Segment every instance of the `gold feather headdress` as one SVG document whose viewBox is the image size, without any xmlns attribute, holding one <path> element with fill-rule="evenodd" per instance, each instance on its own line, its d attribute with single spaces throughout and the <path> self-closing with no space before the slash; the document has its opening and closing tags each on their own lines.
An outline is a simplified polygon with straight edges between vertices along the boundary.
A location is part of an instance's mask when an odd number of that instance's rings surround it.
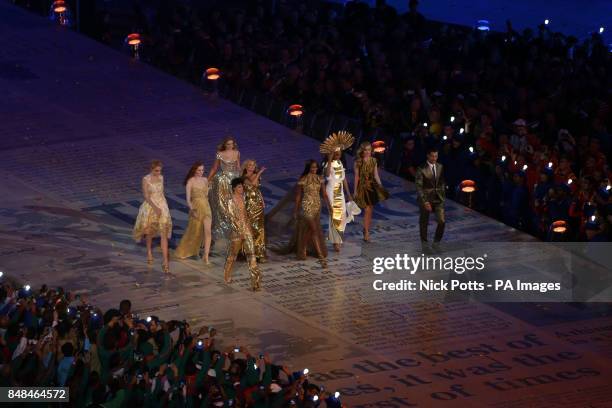
<svg viewBox="0 0 612 408">
<path fill-rule="evenodd" d="M 352 146 L 354 142 L 354 138 L 350 132 L 346 131 L 339 131 L 328 136 L 324 142 L 320 146 L 320 152 L 324 154 L 330 154 L 334 152 L 339 150 L 343 150 L 347 149 Z"/>
</svg>

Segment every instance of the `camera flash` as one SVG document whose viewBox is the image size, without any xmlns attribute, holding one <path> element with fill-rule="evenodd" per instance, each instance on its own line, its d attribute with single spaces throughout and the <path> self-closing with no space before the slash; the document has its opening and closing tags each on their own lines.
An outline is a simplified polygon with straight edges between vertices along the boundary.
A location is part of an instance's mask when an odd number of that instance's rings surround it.
<svg viewBox="0 0 612 408">
<path fill-rule="evenodd" d="M 309 373 L 309 369 L 307 368 L 306 367 L 303 371 L 303 374 L 306 375 Z"/>
<path fill-rule="evenodd" d="M 336 391 L 334 394 L 334 398 L 338 399 L 340 396 L 340 392 Z"/>
<path fill-rule="evenodd" d="M 149 323 L 153 320 L 152 319 L 149 315 L 146 319 L 147 323 Z"/>
<path fill-rule="evenodd" d="M 545 19 L 544 24 L 547 25 L 549 24 L 550 20 L 549 19 Z"/>
</svg>

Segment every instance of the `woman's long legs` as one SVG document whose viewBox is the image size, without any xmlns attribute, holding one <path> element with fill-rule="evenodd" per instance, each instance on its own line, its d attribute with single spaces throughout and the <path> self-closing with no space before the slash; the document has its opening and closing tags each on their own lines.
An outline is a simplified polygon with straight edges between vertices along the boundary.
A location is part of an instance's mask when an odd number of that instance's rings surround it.
<svg viewBox="0 0 612 408">
<path fill-rule="evenodd" d="M 204 219 L 204 252 L 203 256 L 205 264 L 209 264 L 209 256 L 211 244 L 211 227 L 212 221 L 211 217 L 209 217 Z"/>
<path fill-rule="evenodd" d="M 369 232 L 372 221 L 373 211 L 373 206 L 367 206 L 364 210 L 364 241 L 369 242 L 370 238 L 369 237 Z"/>
<path fill-rule="evenodd" d="M 168 239 L 166 235 L 162 233 L 160 237 L 160 244 L 162 252 L 163 257 L 163 261 L 162 266 L 164 273 L 169 273 L 169 267 L 168 246 Z"/>
<path fill-rule="evenodd" d="M 152 244 L 153 236 L 150 234 L 146 234 L 145 237 L 146 241 L 147 255 L 147 261 L 148 265 L 153 263 Z"/>
</svg>

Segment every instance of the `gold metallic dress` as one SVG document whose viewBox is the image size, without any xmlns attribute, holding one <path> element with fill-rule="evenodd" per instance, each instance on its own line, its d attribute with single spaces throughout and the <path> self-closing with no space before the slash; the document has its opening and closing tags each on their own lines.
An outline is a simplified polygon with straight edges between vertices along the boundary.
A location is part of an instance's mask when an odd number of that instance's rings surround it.
<svg viewBox="0 0 612 408">
<path fill-rule="evenodd" d="M 306 259 L 307 252 L 312 252 L 320 259 L 325 259 L 327 256 L 327 251 L 324 240 L 320 217 L 321 207 L 321 186 L 324 182 L 320 176 L 313 174 L 308 174 L 299 180 L 297 188 L 301 188 L 301 212 L 297 220 L 295 233 L 290 246 L 296 253 L 298 259 L 302 260 Z"/>
<path fill-rule="evenodd" d="M 331 202 L 332 208 L 332 214 L 330 214 L 328 239 L 334 244 L 338 244 L 342 243 L 342 237 L 346 224 L 347 217 L 346 212 L 346 205 L 344 195 L 344 191 L 343 182 L 345 178 L 345 170 L 340 160 L 333 160 L 331 163 L 331 172 L 327 178 L 326 192 Z M 326 163 L 324 170 L 325 171 L 329 163 Z"/>
<path fill-rule="evenodd" d="M 355 203 L 362 209 L 368 206 L 373 206 L 380 202 L 389 198 L 389 193 L 376 181 L 375 172 L 377 165 L 377 161 L 375 157 L 370 157 L 367 159 L 361 160 L 357 163 L 357 167 L 359 174 L 359 178 L 355 198 Z"/>
<path fill-rule="evenodd" d="M 212 231 L 215 239 L 229 239 L 229 236 L 231 228 L 228 213 L 228 203 L 232 196 L 231 181 L 235 178 L 240 177 L 239 169 L 237 160 L 231 161 L 225 161 L 218 152 L 216 158 L 220 162 L 219 169 L 215 174 L 211 183 L 210 194 L 210 201 L 213 219 Z"/>
<path fill-rule="evenodd" d="M 165 236 L 169 239 L 172 233 L 172 222 L 169 209 L 164 194 L 163 176 L 159 176 L 159 181 L 155 182 L 151 180 L 151 175 L 144 176 L 144 186 L 150 199 L 157 207 L 161 209 L 161 214 L 158 216 L 151 205 L 146 201 L 141 204 L 133 231 L 133 237 L 136 242 L 140 241 L 145 235 L 158 236 Z"/>
<path fill-rule="evenodd" d="M 242 250 L 247 259 L 249 269 L 251 277 L 251 286 L 253 290 L 259 290 L 261 281 L 261 272 L 258 267 L 255 255 L 254 242 L 244 204 L 231 198 L 228 202 L 228 219 L 230 227 L 229 234 L 230 243 L 229 241 L 224 271 L 224 277 L 226 282 L 231 281 L 233 266 L 237 257 L 238 253 Z"/>
<path fill-rule="evenodd" d="M 190 195 L 192 211 L 190 212 L 188 224 L 184 234 L 178 246 L 175 251 L 175 256 L 180 259 L 198 255 L 204 239 L 204 221 L 211 218 L 211 211 L 208 199 L 208 185 L 198 186 L 192 185 Z"/>
<path fill-rule="evenodd" d="M 266 259 L 266 253 L 265 225 L 264 216 L 264 200 L 260 190 L 259 185 L 253 185 L 246 182 L 245 181 L 244 186 L 245 193 L 244 194 L 245 203 L 248 219 L 250 225 L 254 243 L 255 256 L 259 259 Z"/>
</svg>

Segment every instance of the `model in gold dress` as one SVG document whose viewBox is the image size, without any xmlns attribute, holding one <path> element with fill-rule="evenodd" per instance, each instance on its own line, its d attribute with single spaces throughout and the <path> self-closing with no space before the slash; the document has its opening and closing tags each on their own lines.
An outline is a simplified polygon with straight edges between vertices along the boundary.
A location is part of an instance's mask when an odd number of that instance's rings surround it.
<svg viewBox="0 0 612 408">
<path fill-rule="evenodd" d="M 233 138 L 228 137 L 218 146 L 215 161 L 212 167 L 208 178 L 210 185 L 210 201 L 213 218 L 213 234 L 216 239 L 228 239 L 230 233 L 231 227 L 228 215 L 228 203 L 232 196 L 231 181 L 235 178 L 240 177 L 241 166 L 240 165 L 240 154 L 236 143 Z"/>
<path fill-rule="evenodd" d="M 243 170 L 242 177 L 244 181 L 244 186 L 245 194 L 244 194 L 246 209 L 254 242 L 254 248 L 256 257 L 258 262 L 262 263 L 266 262 L 266 245 L 264 211 L 265 205 L 263 197 L 260 190 L 260 180 L 261 174 L 265 171 L 265 167 L 258 169 L 257 164 L 254 160 L 246 160 L 243 164 Z"/>
<path fill-rule="evenodd" d="M 321 209 L 321 196 L 331 214 L 331 206 L 325 188 L 325 184 L 323 179 L 319 174 L 319 168 L 318 163 L 314 160 L 309 160 L 306 164 L 305 168 L 298 182 L 295 200 L 294 217 L 296 226 L 292 240 L 289 245 L 291 251 L 295 251 L 298 259 L 302 260 L 306 259 L 307 253 L 311 249 L 315 254 L 324 268 L 327 266 L 327 250 L 324 240 L 320 217 Z"/>
<path fill-rule="evenodd" d="M 363 239 L 366 243 L 370 241 L 369 232 L 372 220 L 373 208 L 379 202 L 389 198 L 389 194 L 384 188 L 380 180 L 376 158 L 372 156 L 372 145 L 368 142 L 363 142 L 360 146 L 357 153 L 357 158 L 354 164 L 354 191 L 355 203 L 364 210 L 364 220 Z"/>
<path fill-rule="evenodd" d="M 246 257 L 251 277 L 251 284 L 252 290 L 256 291 L 260 290 L 261 277 L 261 273 L 258 267 L 255 252 L 253 238 L 250 227 L 243 195 L 244 191 L 243 181 L 240 177 L 231 181 L 232 196 L 228 203 L 228 217 L 230 225 L 230 240 L 224 270 L 224 278 L 226 283 L 232 283 L 232 269 L 237 256 L 241 249 Z"/>
<path fill-rule="evenodd" d="M 151 172 L 142 178 L 142 188 L 144 201 L 140 207 L 133 231 L 133 238 L 139 243 L 145 236 L 147 249 L 147 263 L 153 264 L 152 241 L 154 237 L 159 236 L 163 256 L 162 269 L 166 277 L 170 277 L 169 268 L 168 245 L 168 241 L 172 233 L 172 222 L 167 202 L 164 193 L 164 189 L 162 171 L 162 161 L 154 160 L 151 165 Z"/>
<path fill-rule="evenodd" d="M 204 249 L 203 258 L 205 264 L 210 266 L 209 256 L 211 241 L 211 211 L 208 199 L 208 180 L 204 176 L 204 165 L 200 162 L 196 162 L 191 168 L 184 181 L 186 189 L 186 198 L 187 204 L 190 210 L 188 224 L 184 234 L 175 252 L 175 256 L 180 259 L 199 255 L 202 244 Z"/>
</svg>

